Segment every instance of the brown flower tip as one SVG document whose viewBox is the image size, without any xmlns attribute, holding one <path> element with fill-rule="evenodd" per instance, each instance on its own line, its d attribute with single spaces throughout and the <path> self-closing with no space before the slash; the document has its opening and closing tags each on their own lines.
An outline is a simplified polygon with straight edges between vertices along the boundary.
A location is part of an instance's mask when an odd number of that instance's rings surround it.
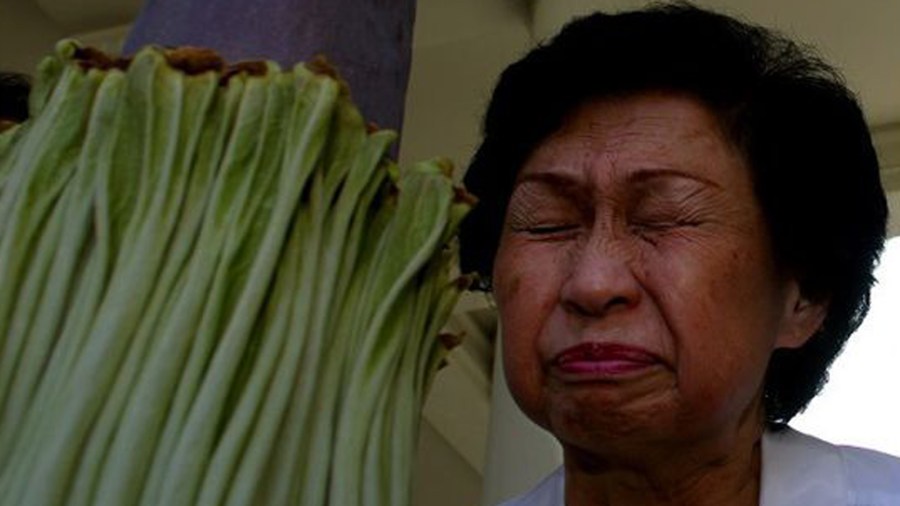
<svg viewBox="0 0 900 506">
<path fill-rule="evenodd" d="M 448 350 L 452 350 L 458 346 L 462 343 L 462 337 L 458 335 L 450 333 L 439 333 L 438 338 L 444 348 Z"/>
<path fill-rule="evenodd" d="M 232 77 L 243 74 L 253 76 L 263 76 L 267 74 L 269 66 L 263 61 L 247 61 L 245 62 L 239 62 L 228 66 L 223 73 L 220 79 L 220 84 L 225 85 Z"/>
<path fill-rule="evenodd" d="M 308 69 L 314 73 L 328 76 L 339 81 L 340 77 L 336 69 L 323 54 L 315 54 L 312 59 L 305 64 Z"/>
<path fill-rule="evenodd" d="M 1 118 L 0 119 L 0 133 L 1 133 L 14 127 L 20 123 L 17 122 L 12 120 Z"/>
<path fill-rule="evenodd" d="M 334 65 L 322 54 L 316 54 L 305 65 L 311 72 L 329 77 L 335 80 L 339 85 L 340 89 L 340 93 L 346 96 L 350 96 L 350 91 L 349 86 L 346 81 L 342 78 Z"/>
<path fill-rule="evenodd" d="M 452 161 L 448 158 L 444 157 L 437 157 L 434 161 L 437 166 L 442 174 L 448 178 L 452 178 L 454 170 L 454 165 Z"/>
<path fill-rule="evenodd" d="M 475 206 L 478 202 L 478 198 L 474 195 L 461 186 L 454 186 L 454 202 L 459 203 L 463 203 L 467 204 L 471 206 Z"/>
<path fill-rule="evenodd" d="M 170 67 L 187 75 L 196 75 L 208 72 L 216 72 L 221 74 L 220 84 L 224 85 L 234 76 L 242 74 L 256 76 L 267 75 L 269 68 L 267 62 L 261 60 L 240 62 L 228 65 L 222 57 L 214 50 L 206 48 L 187 46 L 166 48 L 154 48 L 163 56 Z M 131 58 L 113 57 L 93 47 L 78 47 L 75 51 L 73 57 L 84 70 L 95 68 L 103 70 L 118 69 L 123 71 L 127 70 L 132 60 Z"/>
<path fill-rule="evenodd" d="M 459 276 L 455 281 L 456 287 L 461 291 L 467 290 L 471 287 L 475 285 L 479 280 L 479 276 L 475 273 L 469 273 Z"/>
<path fill-rule="evenodd" d="M 116 57 L 112 57 L 100 50 L 92 47 L 79 47 L 75 49 L 73 57 L 82 69 L 87 70 L 94 68 L 102 70 L 109 70 L 113 69 L 126 70 L 131 60 L 127 58 Z"/>
<path fill-rule="evenodd" d="M 224 60 L 213 50 L 205 48 L 186 46 L 181 47 L 169 48 L 163 50 L 162 52 L 167 62 L 171 67 L 181 71 L 189 75 L 195 75 L 210 71 L 222 72 L 225 66 Z"/>
</svg>

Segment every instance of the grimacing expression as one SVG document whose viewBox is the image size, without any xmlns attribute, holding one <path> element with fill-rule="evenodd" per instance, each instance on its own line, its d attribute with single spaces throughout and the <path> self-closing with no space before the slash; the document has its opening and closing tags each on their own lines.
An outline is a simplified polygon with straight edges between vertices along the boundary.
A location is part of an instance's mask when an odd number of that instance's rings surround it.
<svg viewBox="0 0 900 506">
<path fill-rule="evenodd" d="M 589 448 L 628 436 L 651 442 L 703 437 L 748 421 L 760 424 L 762 386 L 767 363 L 774 348 L 801 346 L 821 322 L 825 309 L 805 302 L 796 284 L 776 266 L 763 216 L 754 196 L 750 172 L 739 152 L 726 140 L 713 113 L 693 97 L 659 92 L 588 102 L 571 113 L 558 131 L 540 143 L 520 170 L 508 207 L 494 267 L 494 293 L 501 316 L 506 374 L 513 396 L 528 416 L 568 444 Z"/>
</svg>

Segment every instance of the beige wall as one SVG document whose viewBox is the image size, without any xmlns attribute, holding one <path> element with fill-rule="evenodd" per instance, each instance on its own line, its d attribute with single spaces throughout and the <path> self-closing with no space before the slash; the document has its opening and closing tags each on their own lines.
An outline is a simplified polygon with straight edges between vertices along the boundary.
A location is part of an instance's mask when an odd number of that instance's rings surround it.
<svg viewBox="0 0 900 506">
<path fill-rule="evenodd" d="M 515 0 L 420 0 L 415 27 L 413 61 L 407 98 L 400 155 L 401 163 L 407 163 L 440 155 L 450 157 L 457 166 L 456 176 L 460 177 L 478 142 L 481 117 L 499 72 L 531 45 L 527 2 Z M 483 362 L 466 355 L 473 340 L 491 337 L 477 331 L 468 331 L 466 338 L 469 342 L 450 356 L 450 366 L 439 374 L 426 407 L 418 458 L 413 500 L 414 506 L 477 505 L 481 502 L 487 440 L 487 425 L 490 409 L 489 370 L 478 371 L 477 363 Z M 470 304 L 470 311 L 480 311 L 477 301 Z"/>
<path fill-rule="evenodd" d="M 32 74 L 36 64 L 42 56 L 50 52 L 58 39 L 64 36 L 64 31 L 58 26 L 38 8 L 34 2 L 27 0 L 6 0 L 0 6 L 0 70 L 20 72 L 28 74 Z"/>
<path fill-rule="evenodd" d="M 413 60 L 404 121 L 403 143 L 400 154 L 401 162 L 406 163 L 439 155 L 448 156 L 459 166 L 464 166 L 476 146 L 482 113 L 496 79 L 502 69 L 524 51 L 530 44 L 528 12 L 524 0 L 420 0 L 415 28 Z"/>
<path fill-rule="evenodd" d="M 476 506 L 480 501 L 482 484 L 481 475 L 469 466 L 454 449 L 451 443 L 444 439 L 431 425 L 424 423 L 421 428 L 413 477 L 412 506 L 460 506 L 467 505 Z"/>
</svg>

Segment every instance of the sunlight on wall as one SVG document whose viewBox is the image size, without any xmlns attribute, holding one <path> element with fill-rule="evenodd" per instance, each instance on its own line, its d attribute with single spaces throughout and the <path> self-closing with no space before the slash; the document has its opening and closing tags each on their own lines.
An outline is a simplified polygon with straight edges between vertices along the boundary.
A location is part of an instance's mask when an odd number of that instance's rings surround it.
<svg viewBox="0 0 900 506">
<path fill-rule="evenodd" d="M 832 442 L 875 449 L 900 457 L 900 363 L 900 250 L 900 236 L 888 241 L 876 274 L 879 283 L 873 288 L 869 315 L 831 368 L 830 381 L 806 411 L 790 422 L 794 428 Z"/>
</svg>

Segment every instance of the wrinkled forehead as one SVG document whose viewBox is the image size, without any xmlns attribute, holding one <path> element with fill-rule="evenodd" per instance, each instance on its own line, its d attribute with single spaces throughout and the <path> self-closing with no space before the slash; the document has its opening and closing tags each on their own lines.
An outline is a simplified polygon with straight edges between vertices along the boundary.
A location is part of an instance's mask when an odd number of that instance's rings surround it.
<svg viewBox="0 0 900 506">
<path fill-rule="evenodd" d="M 742 181 L 748 176 L 743 157 L 726 136 L 715 113 L 698 100 L 683 94 L 652 92 L 612 98 L 595 99 L 581 104 L 568 114 L 559 128 L 536 146 L 517 174 L 516 183 L 550 174 L 573 180 L 580 180 L 598 185 L 605 185 L 624 178 L 632 178 L 637 171 L 675 171 L 727 185 L 737 178 Z"/>
</svg>

